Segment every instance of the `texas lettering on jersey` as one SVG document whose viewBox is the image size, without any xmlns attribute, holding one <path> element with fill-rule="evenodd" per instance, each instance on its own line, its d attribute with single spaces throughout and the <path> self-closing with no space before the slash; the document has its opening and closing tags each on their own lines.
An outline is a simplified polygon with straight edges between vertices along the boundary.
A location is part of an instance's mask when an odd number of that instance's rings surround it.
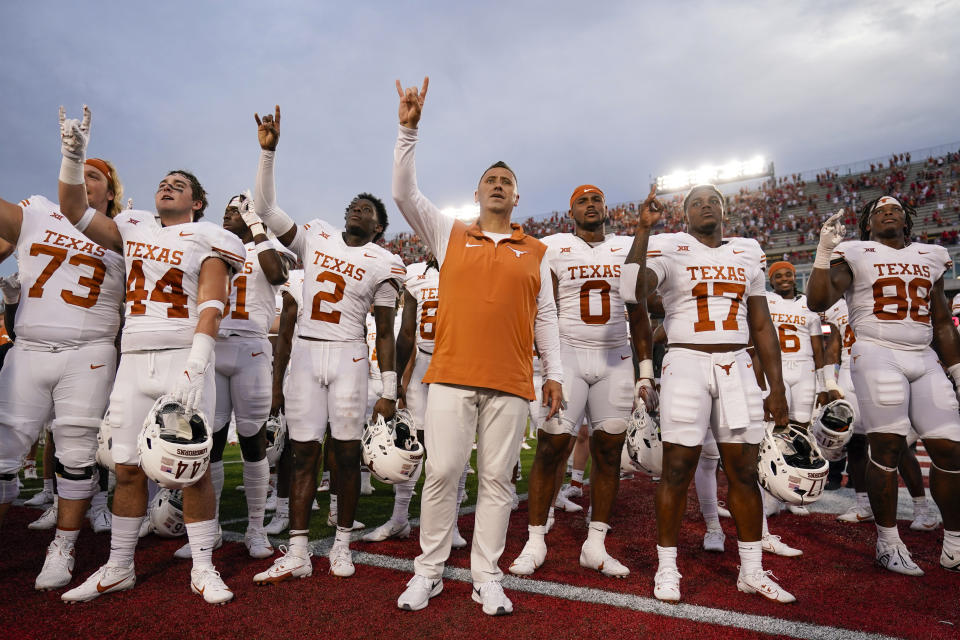
<svg viewBox="0 0 960 640">
<path fill-rule="evenodd" d="M 778 334 L 782 358 L 792 360 L 805 360 L 813 358 L 813 351 L 810 336 L 823 335 L 819 316 L 807 307 L 805 295 L 799 295 L 791 299 L 787 299 L 774 292 L 767 292 L 766 296 L 771 318 Z"/>
</svg>

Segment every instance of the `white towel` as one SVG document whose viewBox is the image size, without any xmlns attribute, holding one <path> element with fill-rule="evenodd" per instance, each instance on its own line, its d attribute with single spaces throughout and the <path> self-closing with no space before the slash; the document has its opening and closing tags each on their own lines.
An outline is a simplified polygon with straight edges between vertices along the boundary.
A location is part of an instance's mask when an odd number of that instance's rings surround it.
<svg viewBox="0 0 960 640">
<path fill-rule="evenodd" d="M 741 375 L 740 365 L 737 359 L 738 352 L 711 353 L 711 363 L 714 374 L 720 407 L 722 412 L 721 422 L 732 430 L 741 430 L 750 427 L 750 421 L 746 395 Z"/>
</svg>

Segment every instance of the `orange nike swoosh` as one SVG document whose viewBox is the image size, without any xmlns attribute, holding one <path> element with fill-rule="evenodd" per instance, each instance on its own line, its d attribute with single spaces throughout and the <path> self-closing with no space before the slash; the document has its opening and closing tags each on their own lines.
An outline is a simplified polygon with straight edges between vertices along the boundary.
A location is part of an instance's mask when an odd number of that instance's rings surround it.
<svg viewBox="0 0 960 640">
<path fill-rule="evenodd" d="M 124 578 L 112 584 L 105 586 L 98 581 L 97 587 L 98 593 L 103 593 L 116 586 L 123 582 L 127 578 Z"/>
<path fill-rule="evenodd" d="M 182 232 L 179 232 L 180 237 L 185 237 L 195 235 L 192 233 L 185 233 L 181 231 Z"/>
<path fill-rule="evenodd" d="M 367 359 L 362 357 L 360 358 L 353 358 L 354 363 L 355 362 L 357 362 Z"/>
<path fill-rule="evenodd" d="M 378 256 L 367 254 L 369 253 L 364 252 L 364 256 L 370 258 L 375 258 Z"/>
<path fill-rule="evenodd" d="M 747 368 L 752 368 L 752 361 L 751 363 L 747 363 Z"/>
<path fill-rule="evenodd" d="M 94 370 L 102 367 L 105 366 L 104 364 L 96 365 L 91 364 L 90 367 L 91 370 Z"/>
<path fill-rule="evenodd" d="M 263 354 L 263 352 L 256 352 L 251 354 L 252 357 L 256 357 L 257 356 Z"/>
<path fill-rule="evenodd" d="M 611 248 L 611 252 L 615 252 L 620 250 L 623 248 Z"/>
<path fill-rule="evenodd" d="M 198 593 L 198 594 L 202 596 L 205 590 L 205 584 L 203 588 L 199 588 L 198 590 L 194 584 L 193 587 Z"/>
<path fill-rule="evenodd" d="M 733 250 L 734 255 L 735 254 L 739 254 L 744 252 L 746 250 Z"/>
</svg>

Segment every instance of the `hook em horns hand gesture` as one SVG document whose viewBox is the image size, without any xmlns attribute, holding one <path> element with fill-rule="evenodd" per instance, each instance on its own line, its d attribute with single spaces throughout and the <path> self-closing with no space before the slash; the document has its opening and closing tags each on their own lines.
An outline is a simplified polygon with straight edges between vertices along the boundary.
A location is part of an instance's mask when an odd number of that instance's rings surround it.
<svg viewBox="0 0 960 640">
<path fill-rule="evenodd" d="M 279 133 L 281 114 L 279 105 L 275 105 L 275 115 L 266 114 L 261 120 L 258 114 L 254 114 L 256 122 L 258 126 L 258 138 L 260 146 L 264 150 L 274 151 L 278 144 L 280 133 Z"/>
<path fill-rule="evenodd" d="M 399 80 L 396 81 L 396 86 L 400 99 L 398 116 L 400 124 L 408 128 L 417 128 L 421 115 L 423 106 L 428 89 L 429 83 L 429 77 L 425 77 L 423 83 L 422 88 L 415 87 L 410 87 L 404 90 Z"/>
<path fill-rule="evenodd" d="M 647 229 L 651 228 L 660 220 L 665 209 L 664 205 L 656 198 L 656 185 L 653 184 L 647 197 L 641 205 L 638 220 L 640 226 Z"/>
<path fill-rule="evenodd" d="M 85 153 L 89 138 L 91 113 L 88 107 L 83 105 L 83 120 L 67 119 L 64 106 L 60 106 L 59 113 L 59 122 L 61 138 L 61 149 L 63 157 L 81 163 L 85 160 Z"/>
</svg>

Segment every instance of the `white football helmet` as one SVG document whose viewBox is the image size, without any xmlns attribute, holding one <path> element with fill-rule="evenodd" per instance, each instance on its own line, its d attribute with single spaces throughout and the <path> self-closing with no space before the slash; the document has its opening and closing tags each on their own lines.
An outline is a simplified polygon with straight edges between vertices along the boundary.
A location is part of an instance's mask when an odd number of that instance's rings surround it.
<svg viewBox="0 0 960 640">
<path fill-rule="evenodd" d="M 96 462 L 100 465 L 114 472 L 116 471 L 111 452 L 112 444 L 111 426 L 109 419 L 109 410 L 101 421 L 100 429 L 97 434 L 98 446 L 95 456 Z"/>
<path fill-rule="evenodd" d="M 268 445 L 266 451 L 266 457 L 270 466 L 276 466 L 284 449 L 286 436 L 286 424 L 284 415 L 282 413 L 275 416 L 269 416 L 265 424 Z"/>
<path fill-rule="evenodd" d="M 626 434 L 626 447 L 629 457 L 636 468 L 652 476 L 660 476 L 662 472 L 662 444 L 659 423 L 647 413 L 643 403 L 638 403 L 629 420 Z"/>
<path fill-rule="evenodd" d="M 178 490 L 160 489 L 152 501 L 149 512 L 150 523 L 153 531 L 158 535 L 164 537 L 178 537 L 184 535 L 186 531 L 183 515 L 182 492 Z"/>
<path fill-rule="evenodd" d="M 212 443 L 212 432 L 206 419 L 200 412 L 187 416 L 183 405 L 167 394 L 158 399 L 148 414 L 138 440 L 138 444 L 141 466 L 145 474 L 163 487 L 170 489 L 181 489 L 198 481 L 204 474 L 209 466 Z"/>
<path fill-rule="evenodd" d="M 769 425 L 761 444 L 758 465 L 759 480 L 762 486 L 775 497 L 790 504 L 805 505 L 816 501 L 821 497 L 829 470 L 829 464 L 822 455 L 815 441 L 811 435 L 791 425 L 784 430 L 775 432 Z"/>
<path fill-rule="evenodd" d="M 374 424 L 365 426 L 362 438 L 362 454 L 363 462 L 374 476 L 385 483 L 394 484 L 406 481 L 414 477 L 423 462 L 425 450 L 417 438 L 412 419 L 408 411 L 400 409 L 390 422 L 386 423 L 381 415 Z"/>
<path fill-rule="evenodd" d="M 812 424 L 812 432 L 825 459 L 832 462 L 842 459 L 845 454 L 846 447 L 853 435 L 852 424 L 856 415 L 852 406 L 847 400 L 837 399 L 821 407 Z"/>
</svg>

